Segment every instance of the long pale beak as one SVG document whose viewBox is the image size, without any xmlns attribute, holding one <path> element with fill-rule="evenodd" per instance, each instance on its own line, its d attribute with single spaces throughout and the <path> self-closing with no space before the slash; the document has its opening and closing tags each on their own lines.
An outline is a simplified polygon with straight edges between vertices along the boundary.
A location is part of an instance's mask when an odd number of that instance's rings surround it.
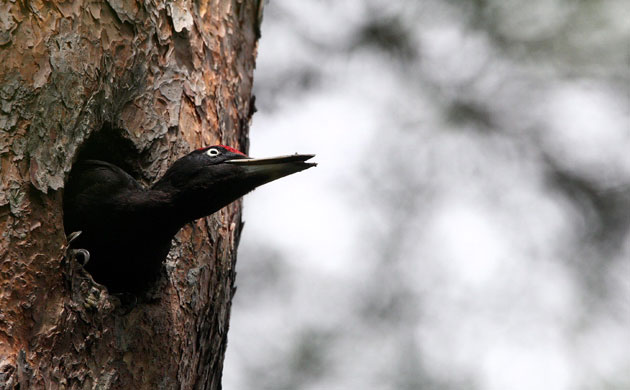
<svg viewBox="0 0 630 390">
<path fill-rule="evenodd" d="M 293 155 L 289 155 L 272 157 L 264 158 L 252 158 L 248 157 L 244 158 L 228 160 L 224 161 L 227 163 L 250 166 L 255 165 L 269 165 L 289 163 L 303 163 L 309 167 L 316 166 L 316 163 L 306 163 L 304 162 L 316 156 L 313 154 L 295 154 Z"/>
<path fill-rule="evenodd" d="M 316 163 L 305 162 L 314 157 L 314 154 L 295 154 L 291 155 L 263 158 L 252 158 L 248 157 L 226 160 L 225 163 L 237 165 L 246 172 L 247 176 L 252 177 L 259 177 L 265 182 L 269 182 L 288 175 L 316 166 Z"/>
</svg>

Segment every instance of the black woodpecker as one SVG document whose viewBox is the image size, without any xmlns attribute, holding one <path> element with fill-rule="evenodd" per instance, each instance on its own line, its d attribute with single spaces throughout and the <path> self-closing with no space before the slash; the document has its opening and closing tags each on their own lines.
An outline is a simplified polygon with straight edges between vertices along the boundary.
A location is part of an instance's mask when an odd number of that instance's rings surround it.
<svg viewBox="0 0 630 390">
<path fill-rule="evenodd" d="M 211 214 L 253 190 L 257 187 L 280 178 L 312 167 L 317 164 L 306 162 L 315 155 L 293 155 L 258 159 L 249 157 L 235 149 L 221 145 L 196 150 L 176 161 L 152 187 L 146 189 L 122 169 L 107 162 L 95 160 L 77 161 L 71 172 L 64 191 L 63 207 L 64 213 L 64 227 L 67 235 L 77 231 L 83 232 L 71 245 L 75 248 L 81 248 L 89 251 L 90 259 L 85 266 L 96 282 L 106 285 L 110 293 L 137 293 L 144 290 L 157 279 L 163 261 L 169 252 L 172 238 L 184 225 L 197 219 Z"/>
</svg>

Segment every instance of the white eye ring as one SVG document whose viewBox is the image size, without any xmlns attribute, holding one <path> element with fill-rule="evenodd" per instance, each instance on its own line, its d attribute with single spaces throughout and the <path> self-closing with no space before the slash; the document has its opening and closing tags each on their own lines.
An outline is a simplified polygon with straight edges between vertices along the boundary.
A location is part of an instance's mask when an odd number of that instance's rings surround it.
<svg viewBox="0 0 630 390">
<path fill-rule="evenodd" d="M 212 157 L 217 156 L 221 153 L 220 152 L 219 150 L 214 148 L 210 148 L 206 153 L 207 155 Z"/>
</svg>

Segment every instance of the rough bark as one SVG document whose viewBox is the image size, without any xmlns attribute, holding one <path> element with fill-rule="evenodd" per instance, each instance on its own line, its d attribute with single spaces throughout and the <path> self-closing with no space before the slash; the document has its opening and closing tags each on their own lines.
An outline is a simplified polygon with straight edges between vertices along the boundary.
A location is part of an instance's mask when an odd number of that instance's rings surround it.
<svg viewBox="0 0 630 390">
<path fill-rule="evenodd" d="M 62 200 L 64 180 L 79 155 L 115 160 L 147 185 L 161 175 L 172 161 L 194 148 L 219 142 L 246 149 L 247 129 L 253 108 L 250 98 L 261 5 L 259 1 L 215 0 L 132 1 L 126 0 L 53 2 L 12 0 L 0 4 L 0 389 L 219 389 L 234 283 L 235 250 L 240 229 L 240 203 L 235 203 L 212 216 L 188 225 L 177 235 L 160 282 L 135 305 L 121 305 L 121 300 L 90 280 L 76 262 L 65 255 L 66 239 L 63 229 Z"/>
</svg>

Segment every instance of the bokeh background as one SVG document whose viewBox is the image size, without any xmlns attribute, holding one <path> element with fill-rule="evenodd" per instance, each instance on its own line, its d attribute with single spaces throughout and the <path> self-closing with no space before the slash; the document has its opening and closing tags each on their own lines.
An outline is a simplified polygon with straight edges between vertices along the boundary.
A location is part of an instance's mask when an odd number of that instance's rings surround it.
<svg viewBox="0 0 630 390">
<path fill-rule="evenodd" d="M 625 0 L 588 1 L 430 0 L 272 0 L 265 9 L 255 81 L 258 111 L 253 120 L 250 155 L 264 156 L 297 152 L 317 154 L 318 167 L 261 188 L 245 198 L 245 225 L 237 267 L 237 292 L 234 302 L 224 378 L 226 390 L 363 389 L 630 390 L 630 4 Z"/>
</svg>

